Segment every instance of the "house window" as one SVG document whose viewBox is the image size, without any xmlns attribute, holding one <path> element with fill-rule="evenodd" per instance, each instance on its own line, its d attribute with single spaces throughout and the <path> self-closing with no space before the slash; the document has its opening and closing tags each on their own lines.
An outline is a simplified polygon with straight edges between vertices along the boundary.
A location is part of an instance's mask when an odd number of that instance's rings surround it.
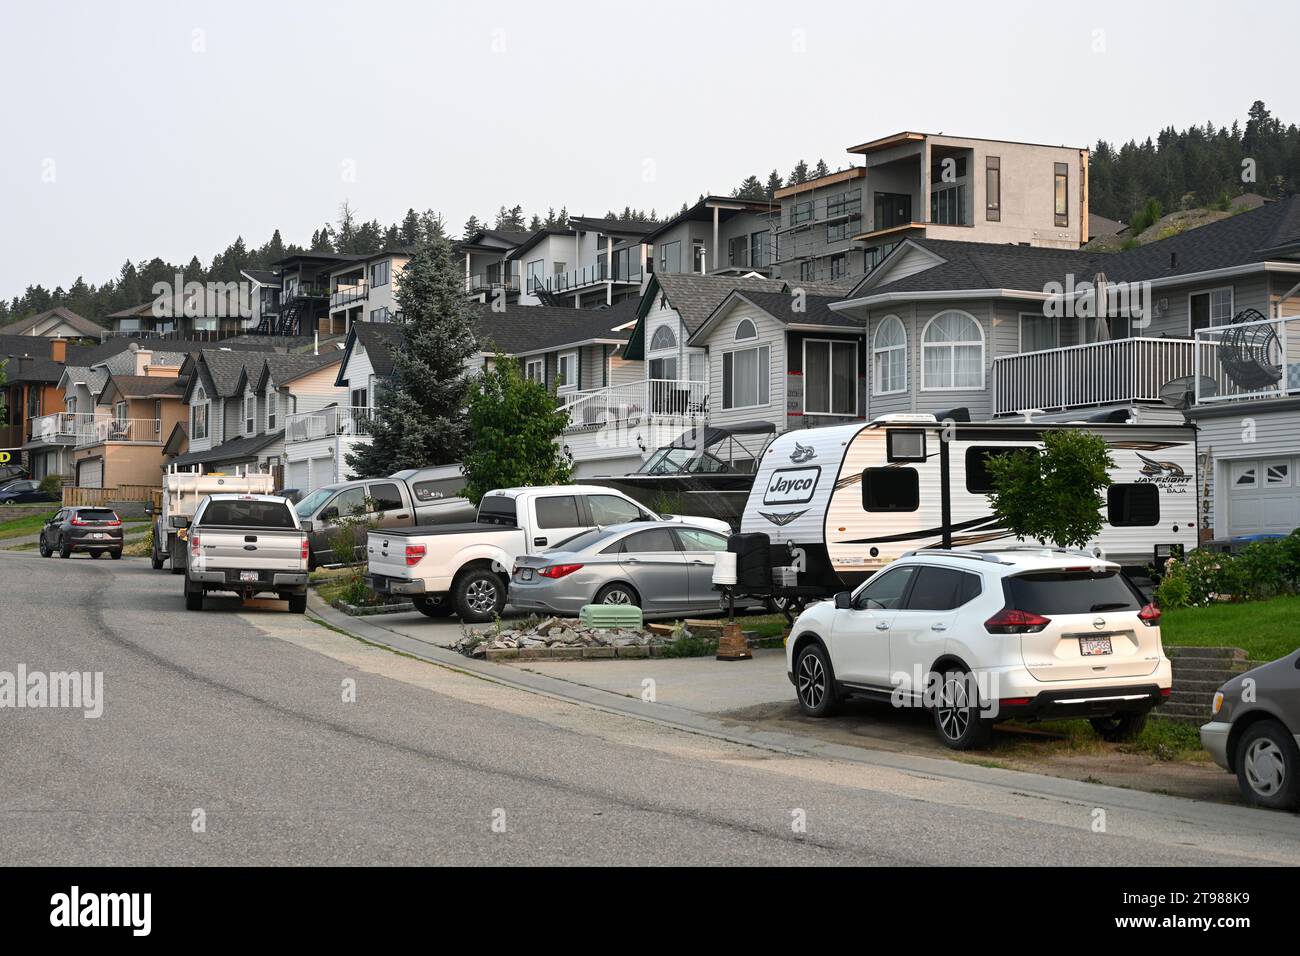
<svg viewBox="0 0 1300 956">
<path fill-rule="evenodd" d="M 814 204 L 812 200 L 808 200 L 794 205 L 791 212 L 791 225 L 798 225 L 812 220 L 814 213 Z"/>
<path fill-rule="evenodd" d="M 857 190 L 851 190 L 827 197 L 827 219 L 842 216 L 861 216 L 862 190 Z"/>
<path fill-rule="evenodd" d="M 1289 486 L 1291 482 L 1290 461 L 1275 461 L 1266 463 L 1265 468 L 1265 484 L 1271 486 Z"/>
<path fill-rule="evenodd" d="M 370 282 L 371 286 L 381 286 L 389 284 L 391 280 L 391 261 L 387 260 L 370 265 Z"/>
<path fill-rule="evenodd" d="M 750 236 L 739 236 L 731 238 L 728 242 L 728 264 L 734 267 L 745 267 L 749 266 L 750 244 Z"/>
<path fill-rule="evenodd" d="M 650 351 L 676 350 L 677 346 L 677 339 L 675 334 L 671 327 L 667 325 L 660 325 L 652 335 Z"/>
<path fill-rule="evenodd" d="M 988 156 L 986 160 L 986 220 L 991 221 L 1000 221 L 1000 157 Z"/>
<path fill-rule="evenodd" d="M 351 390 L 350 395 L 351 408 L 368 408 L 368 390 L 364 388 Z"/>
<path fill-rule="evenodd" d="M 830 256 L 830 276 L 831 280 L 841 278 L 847 274 L 847 254 L 842 253 Z"/>
<path fill-rule="evenodd" d="M 207 401 L 204 390 L 200 387 L 194 393 L 191 411 L 191 431 L 190 436 L 191 440 L 199 440 L 208 438 L 208 421 L 210 405 Z"/>
<path fill-rule="evenodd" d="M 886 395 L 904 392 L 907 387 L 907 352 L 906 331 L 902 322 L 897 316 L 887 316 L 877 328 L 873 340 L 873 394 Z"/>
<path fill-rule="evenodd" d="M 804 340 L 804 410 L 806 414 L 857 415 L 857 383 L 858 351 L 856 342 L 821 340 Z"/>
<path fill-rule="evenodd" d="M 927 323 L 922 338 L 922 388 L 928 390 L 979 389 L 984 388 L 984 340 L 980 324 L 969 314 L 957 311 L 946 311 L 938 314 Z"/>
<path fill-rule="evenodd" d="M 1257 465 L 1253 462 L 1233 464 L 1231 480 L 1233 486 L 1241 488 L 1257 486 Z"/>
<path fill-rule="evenodd" d="M 662 244 L 659 248 L 660 271 L 667 273 L 679 273 L 681 269 L 681 245 L 680 240 Z"/>
<path fill-rule="evenodd" d="M 833 243 L 847 240 L 856 234 L 860 219 L 851 218 L 828 224 L 826 228 L 826 243 Z"/>
<path fill-rule="evenodd" d="M 545 384 L 544 359 L 539 358 L 528 359 L 525 363 L 525 378 L 526 380 Z"/>
<path fill-rule="evenodd" d="M 814 281 L 816 277 L 816 262 L 813 260 L 809 260 L 800 263 L 800 281 Z"/>
<path fill-rule="evenodd" d="M 558 358 L 558 390 L 564 390 L 575 389 L 578 385 L 578 372 L 579 354 L 576 350 L 560 354 Z"/>
<path fill-rule="evenodd" d="M 966 184 L 947 185 L 931 192 L 931 223 L 944 225 L 966 225 L 965 207 L 966 203 Z"/>
<path fill-rule="evenodd" d="M 128 405 L 126 401 L 117 401 L 114 406 L 114 416 L 116 421 L 120 423 L 126 423 L 128 416 Z"/>
<path fill-rule="evenodd" d="M 919 475 L 914 467 L 879 467 L 865 469 L 862 474 L 862 506 L 865 511 L 882 511 L 909 512 L 919 510 Z"/>
<path fill-rule="evenodd" d="M 370 322 L 383 322 L 385 323 L 390 321 L 390 310 L 386 307 L 370 310 Z"/>
<path fill-rule="evenodd" d="M 767 345 L 725 352 L 722 357 L 723 383 L 723 405 L 725 409 L 765 406 L 769 401 L 769 372 L 770 348 Z"/>
<path fill-rule="evenodd" d="M 762 268 L 770 265 L 770 235 L 766 230 L 750 234 L 750 268 Z"/>
<path fill-rule="evenodd" d="M 1189 295 L 1189 311 L 1191 335 L 1197 330 L 1231 323 L 1233 317 L 1234 301 L 1234 287 L 1226 287 L 1205 292 Z"/>
<path fill-rule="evenodd" d="M 898 242 L 892 242 L 866 250 L 867 267 L 868 271 L 877 267 L 893 250 L 898 244 Z"/>
<path fill-rule="evenodd" d="M 1019 317 L 1019 326 L 1020 352 L 1025 353 L 1057 348 L 1060 344 L 1059 318 L 1045 316 L 1040 313 L 1022 313 Z"/>
<path fill-rule="evenodd" d="M 154 400 L 154 420 L 153 422 L 155 435 L 161 435 L 162 400 Z"/>
<path fill-rule="evenodd" d="M 757 338 L 758 336 L 756 326 L 752 320 L 745 318 L 738 323 L 734 336 L 734 341 L 740 341 Z"/>
<path fill-rule="evenodd" d="M 244 434 L 251 435 L 255 432 L 256 420 L 256 397 L 254 393 L 250 392 L 245 394 L 244 405 Z"/>
<path fill-rule="evenodd" d="M 279 400 L 278 391 L 273 387 L 268 387 L 267 396 L 267 431 L 274 431 L 276 427 L 276 422 L 278 415 L 278 410 Z"/>
<path fill-rule="evenodd" d="M 650 358 L 648 365 L 648 378 L 653 381 L 672 381 L 677 379 L 677 356 L 661 358 Z"/>
<path fill-rule="evenodd" d="M 692 243 L 692 271 L 699 274 L 707 273 L 707 268 L 705 260 L 705 249 L 703 243 L 697 241 Z"/>
<path fill-rule="evenodd" d="M 1064 163 L 1056 163 L 1054 177 L 1055 225 L 1059 227 L 1065 227 L 1069 225 L 1068 181 L 1068 165 Z"/>
<path fill-rule="evenodd" d="M 531 261 L 526 264 L 526 292 L 531 293 L 537 289 L 545 286 L 544 271 L 545 261 L 541 259 Z"/>
</svg>

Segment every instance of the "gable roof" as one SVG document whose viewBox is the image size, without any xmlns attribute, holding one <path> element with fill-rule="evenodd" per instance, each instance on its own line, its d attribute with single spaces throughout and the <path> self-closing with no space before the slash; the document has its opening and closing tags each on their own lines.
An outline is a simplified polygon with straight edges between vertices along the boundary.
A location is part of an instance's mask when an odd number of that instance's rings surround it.
<svg viewBox="0 0 1300 956">
<path fill-rule="evenodd" d="M 508 355 L 527 355 L 590 343 L 622 344 L 628 340 L 628 332 L 615 330 L 633 321 L 636 314 L 635 300 L 626 300 L 609 308 L 589 309 L 524 305 L 508 307 L 503 312 L 494 312 L 490 307 L 482 306 L 476 323 L 480 352 L 486 353 L 498 350 Z"/>
<path fill-rule="evenodd" d="M 704 340 L 721 319 L 738 304 L 747 303 L 759 309 L 776 321 L 787 327 L 853 331 L 865 334 L 865 326 L 861 320 L 830 310 L 830 304 L 839 300 L 838 296 L 808 294 L 803 297 L 803 311 L 795 311 L 797 297 L 790 291 L 773 292 L 733 290 L 719 305 L 704 323 L 689 336 L 688 343 L 695 344 Z"/>
<path fill-rule="evenodd" d="M 262 364 L 271 353 L 248 351 L 229 351 L 221 349 L 200 349 L 193 357 L 194 374 L 190 375 L 184 391 L 187 403 L 195 385 L 202 382 L 209 397 L 227 398 L 243 394 L 249 376 L 261 373 Z"/>
<path fill-rule="evenodd" d="M 106 405 L 111 404 L 119 398 L 126 399 L 155 398 L 181 398 L 181 389 L 177 378 L 158 376 L 110 375 L 97 400 L 97 404 Z"/>
<path fill-rule="evenodd" d="M 345 373 L 358 341 L 369 358 L 374 374 L 379 377 L 389 377 L 393 370 L 393 353 L 404 342 L 404 330 L 400 323 L 359 321 L 352 323 L 346 338 L 334 384 L 341 387 L 350 385 Z"/>
<path fill-rule="evenodd" d="M 268 379 L 279 387 L 311 373 L 342 362 L 344 352 L 334 349 L 321 355 L 276 353 L 265 356 L 261 368 L 257 373 L 256 390 L 261 391 L 266 387 Z"/>
<path fill-rule="evenodd" d="M 68 384 L 83 384 L 92 395 L 99 395 L 107 381 L 109 374 L 107 369 L 68 365 L 64 369 L 63 373 L 58 382 L 59 387 L 66 389 Z"/>
<path fill-rule="evenodd" d="M 255 456 L 257 452 L 276 443 L 284 437 L 284 430 L 280 429 L 274 432 L 264 432 L 256 435 L 234 439 L 205 450 L 189 452 L 173 459 L 167 464 L 180 466 L 225 461 L 234 461 Z"/>
<path fill-rule="evenodd" d="M 688 339 L 704 323 L 731 291 L 736 290 L 779 292 L 789 286 L 784 280 L 729 276 L 713 276 L 695 273 L 652 273 L 638 304 L 635 323 L 623 354 L 625 358 L 639 360 L 645 359 L 645 320 L 656 299 L 661 295 L 665 297 L 669 306 L 676 311 L 686 328 Z"/>
<path fill-rule="evenodd" d="M 0 328 L 0 334 L 24 335 L 30 333 L 32 329 L 49 319 L 56 319 L 70 326 L 80 334 L 97 337 L 103 331 L 103 327 L 63 306 L 57 306 L 52 309 L 11 323 Z"/>
</svg>

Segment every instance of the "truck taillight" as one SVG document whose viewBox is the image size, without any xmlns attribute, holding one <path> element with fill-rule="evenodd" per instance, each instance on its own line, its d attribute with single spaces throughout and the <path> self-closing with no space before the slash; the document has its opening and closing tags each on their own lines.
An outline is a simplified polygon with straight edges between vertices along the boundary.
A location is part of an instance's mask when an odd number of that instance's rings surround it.
<svg viewBox="0 0 1300 956">
<path fill-rule="evenodd" d="M 996 615 L 985 622 L 986 632 L 997 634 L 1017 634 L 1032 633 L 1041 631 L 1050 623 L 1050 619 L 1034 613 L 1010 608 L 1005 608 Z"/>
<path fill-rule="evenodd" d="M 425 545 L 417 545 L 409 544 L 405 546 L 405 564 L 409 567 L 415 566 L 421 560 L 425 557 L 426 551 Z"/>
<path fill-rule="evenodd" d="M 582 564 L 560 564 L 542 568 L 537 572 L 541 576 L 553 579 L 559 579 L 580 570 L 583 566 Z"/>
<path fill-rule="evenodd" d="M 190 533 L 190 550 L 191 556 L 196 558 L 200 556 L 200 539 L 198 533 Z"/>
<path fill-rule="evenodd" d="M 306 536 L 304 536 L 301 541 L 300 546 L 300 557 L 305 563 L 309 558 L 309 542 Z"/>
</svg>

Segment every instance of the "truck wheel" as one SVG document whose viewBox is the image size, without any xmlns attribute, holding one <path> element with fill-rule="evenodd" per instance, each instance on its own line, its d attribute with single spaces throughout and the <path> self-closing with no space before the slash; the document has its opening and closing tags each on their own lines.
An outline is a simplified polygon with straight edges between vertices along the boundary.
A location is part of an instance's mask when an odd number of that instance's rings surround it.
<svg viewBox="0 0 1300 956">
<path fill-rule="evenodd" d="M 305 613 L 307 604 L 307 596 L 305 593 L 298 595 L 288 595 L 288 608 L 291 613 L 300 614 Z"/>
<path fill-rule="evenodd" d="M 170 546 L 171 574 L 183 574 L 185 569 L 184 543 L 178 540 L 173 539 Z"/>
<path fill-rule="evenodd" d="M 505 587 L 498 575 L 487 568 L 476 568 L 465 573 L 458 578 L 453 586 L 454 604 L 458 615 L 465 623 L 487 623 L 500 614 L 506 603 Z"/>
<path fill-rule="evenodd" d="M 155 542 L 151 550 L 151 566 L 153 570 L 161 570 L 164 564 L 164 560 L 159 551 Z"/>
<path fill-rule="evenodd" d="M 187 580 L 185 591 L 185 597 L 186 609 L 190 611 L 203 611 L 204 593 L 201 588 L 191 589 Z"/>
<path fill-rule="evenodd" d="M 426 596 L 420 596 L 413 600 L 414 606 L 420 613 L 432 618 L 444 618 L 450 616 L 454 610 L 450 601 L 445 598 L 434 598 Z"/>
</svg>

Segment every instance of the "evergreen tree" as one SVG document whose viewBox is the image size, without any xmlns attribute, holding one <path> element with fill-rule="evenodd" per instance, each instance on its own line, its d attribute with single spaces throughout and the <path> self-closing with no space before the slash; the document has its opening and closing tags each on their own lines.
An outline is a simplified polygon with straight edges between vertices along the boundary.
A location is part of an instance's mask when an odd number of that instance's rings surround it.
<svg viewBox="0 0 1300 956">
<path fill-rule="evenodd" d="M 773 169 L 768 177 L 765 189 L 766 198 L 773 199 L 775 192 L 783 187 L 783 183 L 782 178 L 776 169 Z"/>
<path fill-rule="evenodd" d="M 462 240 L 469 240 L 479 231 L 484 228 L 476 216 L 471 215 L 464 225 L 462 236 Z M 413 209 L 408 215 L 414 215 Z"/>
<path fill-rule="evenodd" d="M 441 219 L 433 213 L 424 214 L 426 233 L 407 265 L 397 292 L 397 304 L 402 314 L 403 343 L 394 354 L 392 379 L 378 384 L 375 415 L 370 424 L 371 440 L 346 456 L 349 467 L 360 476 L 382 476 L 403 469 L 453 463 L 462 460 L 466 447 L 465 395 L 467 362 L 478 351 L 472 322 L 476 311 L 463 294 L 463 274 L 458 270 L 449 241 L 440 233 Z"/>
<path fill-rule="evenodd" d="M 744 179 L 740 185 L 732 193 L 732 197 L 743 199 L 759 200 L 767 198 L 763 185 L 756 176 L 750 175 Z"/>
<path fill-rule="evenodd" d="M 800 159 L 786 180 L 786 185 L 798 185 L 807 182 L 809 178 L 809 169 L 807 163 Z"/>
<path fill-rule="evenodd" d="M 830 174 L 829 168 L 823 159 L 819 159 L 813 171 L 811 178 L 815 179 L 824 177 Z"/>
</svg>

